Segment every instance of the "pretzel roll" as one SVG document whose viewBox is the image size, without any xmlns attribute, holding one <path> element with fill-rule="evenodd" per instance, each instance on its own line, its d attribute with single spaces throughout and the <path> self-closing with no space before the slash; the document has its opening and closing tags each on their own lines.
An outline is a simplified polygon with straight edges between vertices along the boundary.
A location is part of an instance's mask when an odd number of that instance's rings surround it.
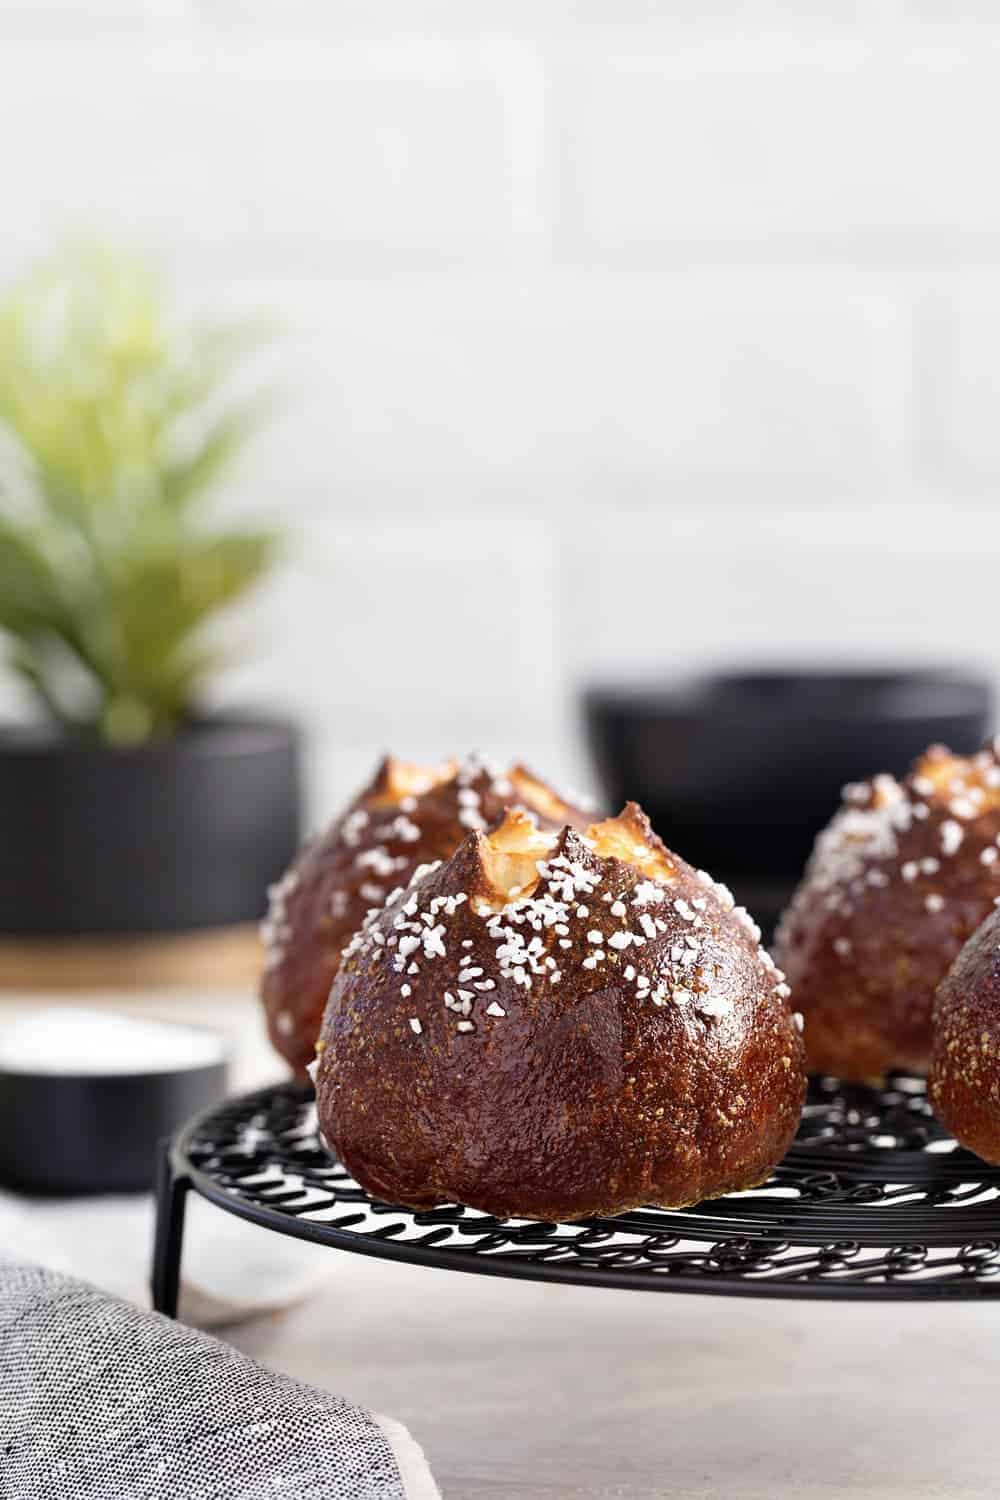
<svg viewBox="0 0 1000 1500">
<path fill-rule="evenodd" d="M 941 747 L 928 749 L 901 783 L 886 775 L 845 788 L 843 805 L 818 840 L 804 879 L 779 927 L 774 951 L 804 1016 L 810 1069 L 856 1080 L 877 1080 L 894 1068 L 926 1072 L 930 1060 L 932 1003 L 936 988 L 969 937 L 990 912 L 1000 891 L 1000 769 L 994 744 L 972 757 L 958 757 Z"/>
<path fill-rule="evenodd" d="M 725 889 L 663 847 L 640 809 L 630 803 L 618 818 L 591 825 L 585 837 L 568 827 L 552 835 L 512 812 L 494 833 L 473 832 L 448 861 L 425 868 L 379 912 L 371 915 L 346 951 L 325 1012 L 316 1072 L 319 1119 L 325 1138 L 357 1180 L 374 1196 L 418 1208 L 454 1200 L 502 1216 L 563 1220 L 618 1212 L 644 1203 L 677 1206 L 758 1184 L 784 1154 L 799 1120 L 805 1085 L 803 1046 L 781 975 L 759 944 L 759 931 Z"/>
</svg>

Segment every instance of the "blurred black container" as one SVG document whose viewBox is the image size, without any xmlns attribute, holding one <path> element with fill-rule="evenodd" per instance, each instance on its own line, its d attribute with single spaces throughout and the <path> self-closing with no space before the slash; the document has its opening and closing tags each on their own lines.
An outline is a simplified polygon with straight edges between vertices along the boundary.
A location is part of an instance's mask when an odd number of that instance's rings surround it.
<svg viewBox="0 0 1000 1500">
<path fill-rule="evenodd" d="M 281 874 L 300 840 L 299 740 L 294 727 L 276 719 L 219 719 L 192 724 L 171 738 L 124 749 L 39 733 L 7 731 L 0 736 L 0 937 L 176 933 L 255 921 L 264 908 L 267 885 Z"/>
<path fill-rule="evenodd" d="M 229 1050 L 221 1038 L 206 1030 L 140 1021 L 70 1008 L 62 1012 L 36 1012 L 25 1021 L 0 1024 L 0 1184 L 27 1192 L 57 1194 L 148 1191 L 153 1183 L 158 1146 L 192 1114 L 225 1097 Z M 49 1056 L 19 1055 L 16 1041 L 11 1055 L 10 1039 L 21 1027 L 46 1034 Z M 114 1062 L 124 1038 L 129 1051 L 125 1065 Z M 95 1059 L 91 1036 L 106 1050 Z M 170 1049 L 164 1056 L 162 1037 Z"/>
<path fill-rule="evenodd" d="M 617 808 L 630 797 L 642 804 L 662 838 L 692 863 L 728 883 L 765 929 L 770 931 L 798 881 L 816 834 L 836 809 L 842 784 L 884 771 L 900 775 L 925 747 L 939 741 L 962 753 L 979 747 L 992 719 L 992 693 L 986 678 L 957 671 L 928 669 L 728 670 L 671 686 L 590 686 L 583 697 L 589 744 L 610 806 Z"/>
</svg>

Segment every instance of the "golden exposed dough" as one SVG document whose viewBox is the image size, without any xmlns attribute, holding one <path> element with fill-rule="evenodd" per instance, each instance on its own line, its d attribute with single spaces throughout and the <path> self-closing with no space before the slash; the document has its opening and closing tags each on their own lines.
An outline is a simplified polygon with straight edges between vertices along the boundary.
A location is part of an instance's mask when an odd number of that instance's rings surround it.
<svg viewBox="0 0 1000 1500">
<path fill-rule="evenodd" d="M 555 835 L 540 832 L 530 818 L 518 809 L 508 809 L 503 822 L 489 835 L 479 836 L 478 847 L 484 880 L 489 889 L 485 899 L 497 908 L 532 894 L 539 882 L 538 862 L 551 853 L 558 841 Z M 631 803 L 618 816 L 590 825 L 586 835 L 598 857 L 616 859 L 633 867 L 646 878 L 665 884 L 673 884 L 675 871 L 659 842 L 651 833 L 645 819 Z M 523 784 L 516 787 L 523 792 Z"/>
<path fill-rule="evenodd" d="M 646 877 L 662 884 L 672 884 L 675 878 L 675 869 L 658 840 L 651 836 L 648 824 L 634 804 L 629 803 L 620 815 L 589 826 L 587 837 L 594 842 L 595 852 L 601 857 L 618 859 L 635 867 Z"/>
<path fill-rule="evenodd" d="M 564 822 L 567 805 L 550 786 L 541 781 L 522 765 L 517 763 L 508 773 L 508 778 L 517 797 L 524 801 L 554 823 L 558 824 Z"/>
<path fill-rule="evenodd" d="M 924 795 L 947 804 L 956 798 L 971 797 L 975 814 L 1000 806 L 1000 787 L 997 783 L 996 762 L 992 755 L 981 753 L 971 757 L 955 756 L 942 747 L 933 747 L 915 764 L 914 777 L 928 784 L 923 789 Z"/>
<path fill-rule="evenodd" d="M 390 757 L 384 760 L 379 771 L 370 802 L 371 807 L 398 805 L 407 797 L 422 795 L 455 775 L 457 768 L 456 761 L 450 761 L 434 767 L 428 767 Z"/>
<path fill-rule="evenodd" d="M 490 888 L 490 899 L 499 906 L 531 894 L 539 882 L 538 861 L 546 856 L 554 846 L 557 837 L 540 832 L 528 816 L 519 810 L 507 810 L 503 821 L 493 833 L 479 838 L 478 847 L 485 881 Z"/>
</svg>

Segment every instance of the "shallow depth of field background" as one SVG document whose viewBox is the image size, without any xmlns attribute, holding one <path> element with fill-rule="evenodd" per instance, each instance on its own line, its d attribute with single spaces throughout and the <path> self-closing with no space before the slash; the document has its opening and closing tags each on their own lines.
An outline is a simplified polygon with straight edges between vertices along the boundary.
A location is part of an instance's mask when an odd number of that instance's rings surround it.
<svg viewBox="0 0 1000 1500">
<path fill-rule="evenodd" d="M 976 0 L 749 0 L 368 1 L 5 0 L 0 12 L 0 275 L 5 279 L 67 232 L 96 234 L 158 252 L 190 304 L 271 314 L 284 331 L 260 367 L 282 390 L 282 410 L 243 468 L 234 496 L 293 527 L 292 563 L 238 624 L 242 656 L 219 701 L 288 707 L 311 730 L 311 815 L 320 817 L 351 791 L 384 746 L 413 757 L 480 745 L 579 784 L 591 778 L 573 710 L 577 683 L 620 671 L 672 674 L 703 662 L 843 658 L 996 661 L 1000 456 L 1000 9 Z M 15 707 L 3 678 L 0 709 Z"/>
</svg>

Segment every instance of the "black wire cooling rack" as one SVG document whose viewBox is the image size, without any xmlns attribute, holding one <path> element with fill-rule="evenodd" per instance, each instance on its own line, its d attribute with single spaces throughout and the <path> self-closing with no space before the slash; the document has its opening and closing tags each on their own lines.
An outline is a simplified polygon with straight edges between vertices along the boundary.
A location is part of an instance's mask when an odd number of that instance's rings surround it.
<svg viewBox="0 0 1000 1500">
<path fill-rule="evenodd" d="M 933 1299 L 979 1297 L 1000 1293 L 1000 1173 L 957 1146 L 932 1118 L 921 1079 L 895 1075 L 882 1091 L 821 1078 L 812 1082 L 797 1140 L 768 1182 L 757 1189 L 674 1211 L 646 1208 L 615 1217 L 560 1224 L 498 1219 L 455 1204 L 418 1213 L 372 1199 L 318 1141 L 312 1092 L 287 1083 L 238 1097 L 193 1119 L 164 1150 L 159 1181 L 153 1276 L 154 1306 L 172 1315 L 176 1313 L 186 1194 L 191 1189 L 231 1213 L 284 1234 L 363 1254 L 467 1272 L 632 1289 L 825 1298 Z"/>
</svg>

